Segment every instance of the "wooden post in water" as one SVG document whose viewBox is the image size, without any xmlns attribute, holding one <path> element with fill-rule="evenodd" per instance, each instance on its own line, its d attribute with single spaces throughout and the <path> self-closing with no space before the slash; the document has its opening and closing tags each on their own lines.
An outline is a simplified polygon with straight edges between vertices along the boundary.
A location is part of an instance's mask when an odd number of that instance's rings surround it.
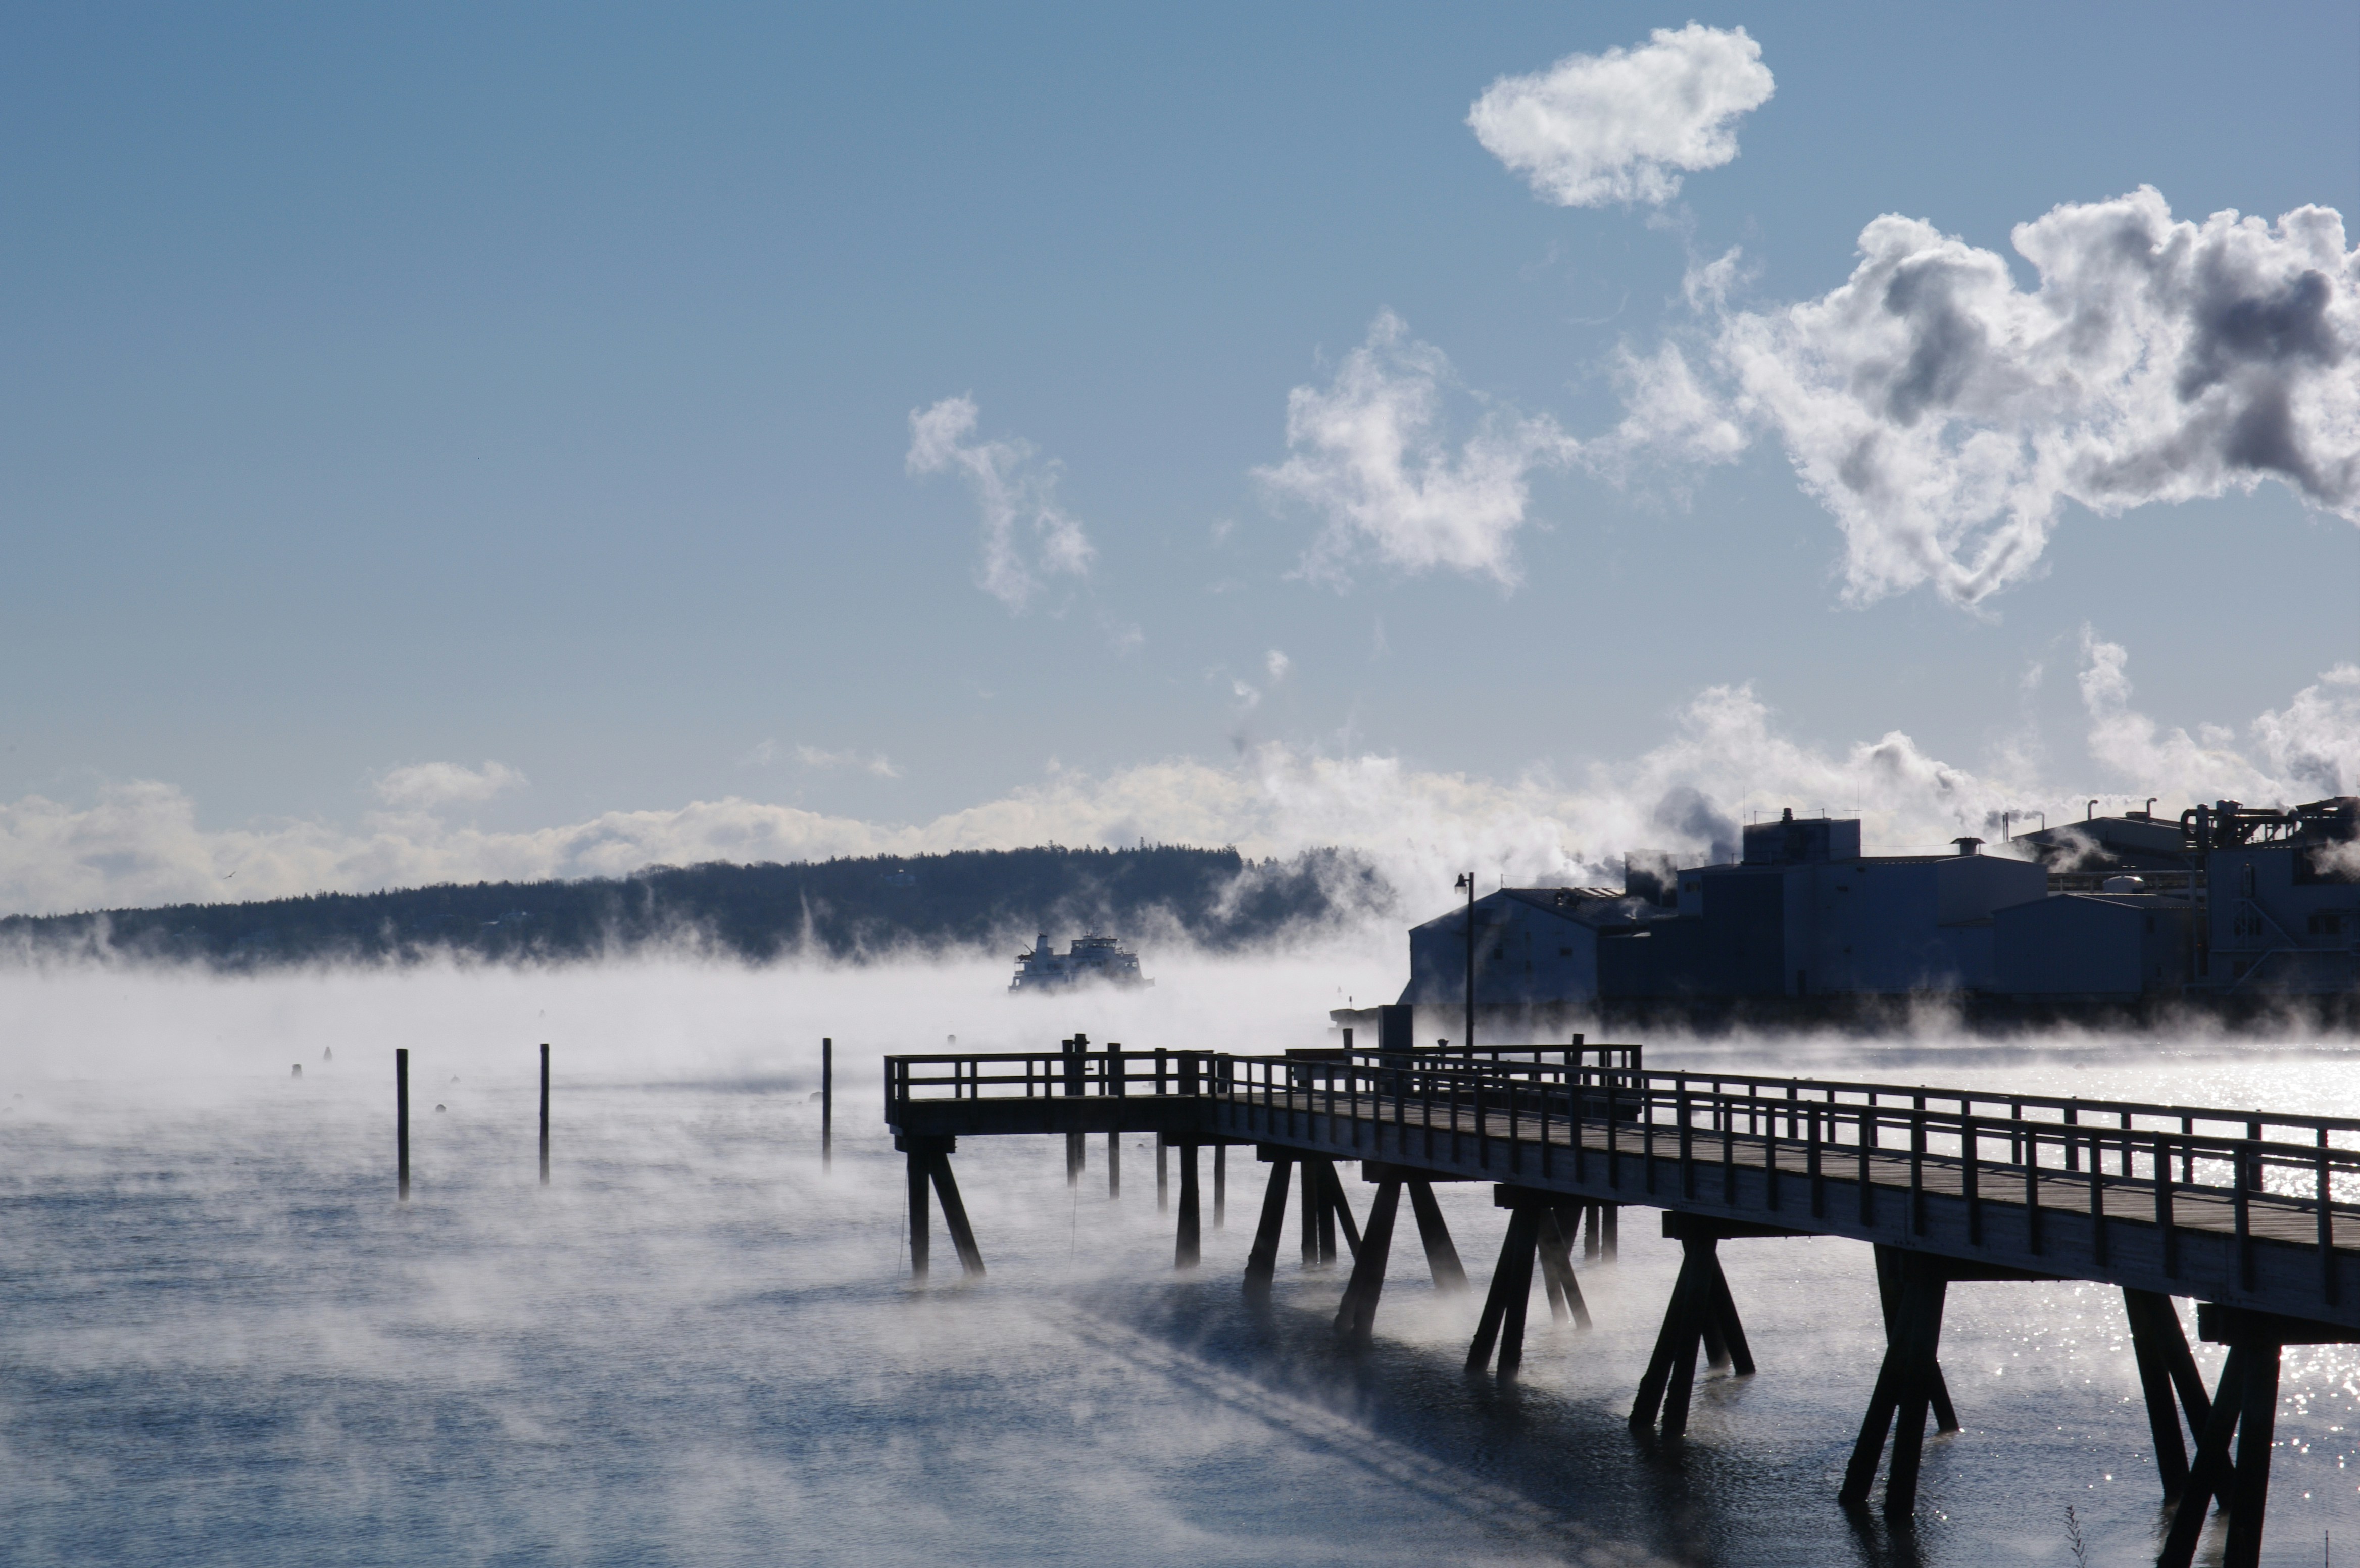
<svg viewBox="0 0 2360 1568">
<path fill-rule="evenodd" d="M 906 1151 L 906 1184 L 910 1252 L 913 1280 L 924 1281 L 929 1275 L 931 1152 L 928 1145 L 917 1139 L 897 1139 L 897 1145 Z"/>
<path fill-rule="evenodd" d="M 1157 1202 L 1159 1214 L 1168 1212 L 1168 1146 L 1165 1134 L 1158 1133 L 1156 1145 L 1157 1161 Z"/>
<path fill-rule="evenodd" d="M 550 1183 L 550 1045 L 543 1042 L 540 1047 L 539 1154 L 541 1183 L 545 1186 Z"/>
<path fill-rule="evenodd" d="M 1109 1131 L 1107 1135 L 1108 1181 L 1109 1200 L 1119 1200 L 1120 1193 L 1120 1132 Z"/>
<path fill-rule="evenodd" d="M 1213 1225 L 1216 1230 L 1224 1229 L 1225 1223 L 1226 1144 L 1215 1145 L 1213 1170 Z"/>
<path fill-rule="evenodd" d="M 1200 1260 L 1200 1214 L 1197 1144 L 1192 1140 L 1181 1145 L 1181 1186 L 1175 1255 L 1175 1266 L 1184 1269 L 1196 1267 Z"/>
<path fill-rule="evenodd" d="M 832 1167 L 832 1058 L 833 1046 L 832 1037 L 824 1037 L 822 1044 L 822 1147 L 824 1169 Z"/>
<path fill-rule="evenodd" d="M 397 1099 L 397 1157 L 399 1201 L 406 1202 L 410 1196 L 409 1085 L 409 1050 L 405 1047 L 396 1047 L 395 1067 Z"/>
</svg>

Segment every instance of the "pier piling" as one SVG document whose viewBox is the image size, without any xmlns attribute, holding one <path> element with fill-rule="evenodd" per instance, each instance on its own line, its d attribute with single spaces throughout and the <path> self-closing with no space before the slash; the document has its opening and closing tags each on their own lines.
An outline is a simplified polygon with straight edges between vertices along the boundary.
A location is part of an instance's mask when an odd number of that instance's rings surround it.
<svg viewBox="0 0 2360 1568">
<path fill-rule="evenodd" d="M 1182 1269 L 1195 1268 L 1200 1261 L 1200 1213 L 1198 1171 L 1198 1145 L 1192 1140 L 1180 1144 L 1181 1182 L 1175 1256 L 1175 1266 Z"/>
<path fill-rule="evenodd" d="M 832 1037 L 824 1037 L 822 1042 L 821 1087 L 822 1119 L 821 1138 L 824 1170 L 832 1168 L 833 1052 Z M 544 1075 L 544 1129 L 546 1118 L 545 1111 L 546 1091 Z M 547 1137 L 544 1130 L 544 1150 Z"/>
<path fill-rule="evenodd" d="M 1382 1288 L 1403 1181 L 1389 1179 L 1380 1183 L 1349 1281 L 1334 1323 L 1336 1331 L 1358 1345 L 1369 1344 Z"/>
<path fill-rule="evenodd" d="M 903 1135 L 896 1137 L 895 1147 L 906 1154 L 906 1176 L 912 1279 L 922 1281 L 928 1277 L 930 1264 L 930 1211 L 936 1201 L 964 1273 L 972 1278 L 987 1272 L 954 1176 L 949 1157 L 956 1148 L 956 1137 L 945 1135 Z"/>
<path fill-rule="evenodd" d="M 547 1186 L 550 1182 L 550 1106 L 551 1075 L 550 1045 L 543 1042 L 539 1048 L 540 1069 L 539 1112 L 539 1172 L 541 1185 Z"/>
<path fill-rule="evenodd" d="M 410 1190 L 409 1123 L 409 1051 L 405 1047 L 395 1049 L 398 1196 L 399 1201 L 408 1202 Z"/>
<path fill-rule="evenodd" d="M 1439 1293 L 1465 1293 L 1469 1288 L 1466 1273 L 1428 1180 L 1409 1179 L 1405 1181 L 1433 1281 Z"/>
<path fill-rule="evenodd" d="M 1276 1255 L 1285 1221 L 1289 1181 L 1295 1161 L 1287 1157 L 1273 1158 L 1258 1224 L 1246 1266 L 1244 1286 L 1249 1296 L 1266 1299 L 1274 1279 Z"/>
<path fill-rule="evenodd" d="M 1490 1365 L 1496 1347 L 1499 1376 L 1502 1381 L 1512 1379 L 1520 1365 L 1540 1212 L 1535 1205 L 1520 1205 L 1513 1210 L 1467 1363 L 1469 1372 L 1480 1372 Z"/>
</svg>

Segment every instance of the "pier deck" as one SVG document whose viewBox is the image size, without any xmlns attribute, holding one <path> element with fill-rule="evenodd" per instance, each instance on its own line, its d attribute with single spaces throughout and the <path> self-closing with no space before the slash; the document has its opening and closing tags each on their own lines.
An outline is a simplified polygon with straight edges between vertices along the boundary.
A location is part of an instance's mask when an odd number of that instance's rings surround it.
<svg viewBox="0 0 2360 1568">
<path fill-rule="evenodd" d="M 1875 1245 L 1889 1345 L 1841 1498 L 1863 1503 L 1892 1431 L 1886 1511 L 1910 1510 L 1926 1417 L 1956 1428 L 1936 1356 L 1944 1288 L 1956 1280 L 2082 1279 L 2123 1288 L 2167 1493 L 2180 1503 L 2160 1563 L 2188 1563 L 2212 1497 L 2229 1516 L 2228 1564 L 2256 1561 L 2280 1345 L 2360 1341 L 2360 1119 L 1830 1080 L 1644 1070 L 1639 1047 L 1575 1045 L 1439 1054 L 1337 1050 L 1268 1055 L 1090 1050 L 1078 1039 L 1057 1052 L 891 1057 L 886 1064 L 886 1117 L 912 1160 L 913 1225 L 923 1226 L 927 1179 L 956 1207 L 948 1157 L 958 1136 L 1150 1132 L 1182 1152 L 1179 1262 L 1196 1259 L 1196 1149 L 1250 1144 L 1273 1168 L 1246 1283 L 1267 1285 L 1284 1221 L 1289 1169 L 1301 1168 L 1306 1257 L 1317 1227 L 1339 1222 L 1357 1260 L 1338 1329 L 1364 1339 L 1373 1318 L 1399 1194 L 1408 1187 L 1439 1283 L 1459 1266 L 1427 1190 L 1433 1180 L 1488 1180 L 1512 1218 L 1469 1364 L 1514 1373 L 1536 1260 L 1555 1308 L 1586 1319 L 1568 1248 L 1579 1226 L 1632 1204 L 1660 1209 L 1687 1254 L 1632 1420 L 1674 1437 L 1683 1431 L 1696 1355 L 1750 1373 L 1752 1358 L 1713 1248 L 1722 1240 L 1809 1234 L 1850 1237 Z M 2217 1388 L 2204 1391 L 2169 1297 L 2197 1298 L 2201 1332 L 2233 1346 Z M 1333 1171 L 1336 1161 L 1359 1161 L 1378 1186 L 1363 1242 Z M 961 1212 L 951 1223 L 963 1259 L 981 1260 Z"/>
</svg>

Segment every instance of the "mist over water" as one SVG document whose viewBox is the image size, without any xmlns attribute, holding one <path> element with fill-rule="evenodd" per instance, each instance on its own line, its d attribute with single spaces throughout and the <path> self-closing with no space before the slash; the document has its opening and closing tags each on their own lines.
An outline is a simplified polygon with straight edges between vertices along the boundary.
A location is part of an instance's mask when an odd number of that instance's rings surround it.
<svg viewBox="0 0 2360 1568">
<path fill-rule="evenodd" d="M 1272 1312 L 1250 1312 L 1237 1288 L 1265 1169 L 1230 1150 L 1226 1228 L 1207 1231 L 1203 1268 L 1176 1275 L 1149 1139 L 1125 1140 L 1120 1201 L 1108 1201 L 1102 1137 L 1076 1191 L 1055 1139 L 964 1139 L 954 1160 L 990 1275 L 963 1285 L 938 1231 L 932 1287 L 908 1282 L 901 1164 L 880 1121 L 878 1059 L 889 1051 L 1052 1047 L 1059 1036 L 1253 1051 L 1327 1043 L 1326 1009 L 1389 993 L 1389 965 L 1347 951 L 1327 959 L 1155 961 L 1153 991 L 1043 1001 L 1008 997 L 1000 964 L 760 970 L 661 960 L 593 968 L 311 973 L 236 981 L 124 968 L 0 972 L 1 1489 L 11 1560 L 31 1563 L 1425 1563 L 2066 1564 L 2069 1504 L 2101 1564 L 2151 1560 L 2160 1500 L 2117 1293 L 2085 1285 L 1968 1284 L 1950 1289 L 1942 1359 L 1966 1431 L 1930 1442 L 1915 1539 L 1853 1526 L 1832 1499 L 1882 1351 L 1868 1247 L 1835 1239 L 1729 1243 L 1721 1252 L 1761 1373 L 1701 1379 L 1686 1445 L 1657 1453 L 1623 1424 L 1677 1264 L 1648 1210 L 1626 1212 L 1620 1263 L 1580 1271 L 1595 1329 L 1554 1325 L 1536 1295 L 1522 1380 L 1508 1389 L 1459 1370 L 1480 1298 L 1437 1299 L 1404 1219 L 1371 1350 L 1354 1355 L 1328 1332 L 1345 1271 L 1299 1272 L 1289 1234 Z M 2360 1114 L 2360 1063 L 2348 1042 L 2063 1036 L 2001 1044 L 1929 1033 L 1898 1039 L 1648 1040 L 1649 1061 Z M 2360 1355 L 2330 1346 L 2287 1352 L 2267 1559 L 2313 1564 L 2331 1530 L 2360 1562 Z M 1479 1293 L 1504 1226 L 1485 1186 L 1437 1188 Z M 411 1048 L 414 1201 L 393 1203 L 390 1050 Z M 553 1184 L 536 1179 L 534 1075 L 542 1039 L 556 1059 Z M 818 1164 L 817 1042 L 837 1041 L 836 1160 Z M 1373 1191 L 1344 1168 L 1356 1212 Z"/>
</svg>

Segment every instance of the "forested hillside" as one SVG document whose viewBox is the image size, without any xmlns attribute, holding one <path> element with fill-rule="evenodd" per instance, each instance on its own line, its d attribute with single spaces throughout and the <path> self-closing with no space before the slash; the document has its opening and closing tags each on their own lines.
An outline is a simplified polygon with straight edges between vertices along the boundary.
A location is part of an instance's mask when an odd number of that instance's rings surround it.
<svg viewBox="0 0 2360 1568">
<path fill-rule="evenodd" d="M 1266 946 L 1390 910 L 1393 892 L 1368 864 L 1346 851 L 1313 850 L 1287 861 L 1248 860 L 1230 848 L 1071 849 L 1056 847 L 781 864 L 656 867 L 623 879 L 443 885 L 360 894 L 335 894 L 240 904 L 195 905 L 0 919 L 0 949 L 24 956 L 103 953 L 238 969 L 325 961 L 409 961 L 450 952 L 512 961 L 581 959 L 661 943 L 692 944 L 758 962 L 802 953 L 858 959 L 959 948 L 1014 951 L 1043 930 L 1064 941 L 1091 927 L 1144 944 L 1187 942 L 1221 951 Z"/>
</svg>

